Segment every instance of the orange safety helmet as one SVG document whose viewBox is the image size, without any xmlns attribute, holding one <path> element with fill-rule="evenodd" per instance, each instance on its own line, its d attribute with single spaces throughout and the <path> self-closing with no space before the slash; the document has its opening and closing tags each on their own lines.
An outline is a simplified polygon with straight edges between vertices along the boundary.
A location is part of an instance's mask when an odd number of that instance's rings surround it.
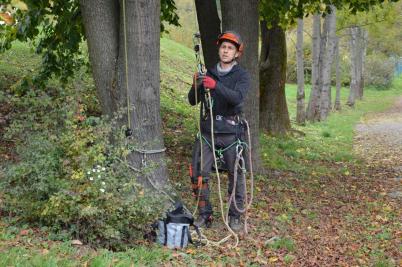
<svg viewBox="0 0 402 267">
<path fill-rule="evenodd" d="M 234 44 L 237 48 L 240 55 L 239 56 L 242 54 L 244 47 L 244 45 L 239 34 L 233 31 L 226 31 L 224 32 L 218 36 L 217 45 L 219 45 L 224 41 L 228 41 Z"/>
</svg>

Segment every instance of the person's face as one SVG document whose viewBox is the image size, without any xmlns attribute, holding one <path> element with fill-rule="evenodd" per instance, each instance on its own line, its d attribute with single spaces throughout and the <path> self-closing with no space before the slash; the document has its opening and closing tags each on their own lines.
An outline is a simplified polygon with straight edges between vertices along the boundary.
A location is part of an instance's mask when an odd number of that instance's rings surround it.
<svg viewBox="0 0 402 267">
<path fill-rule="evenodd" d="M 231 63 L 239 54 L 236 47 L 233 43 L 225 41 L 223 41 L 220 46 L 219 49 L 219 57 L 221 62 L 226 63 Z"/>
</svg>

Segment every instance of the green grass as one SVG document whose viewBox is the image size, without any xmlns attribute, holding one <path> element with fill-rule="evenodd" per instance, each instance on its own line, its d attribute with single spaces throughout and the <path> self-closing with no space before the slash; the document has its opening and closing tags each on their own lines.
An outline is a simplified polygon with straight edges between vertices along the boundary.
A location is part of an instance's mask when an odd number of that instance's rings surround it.
<svg viewBox="0 0 402 267">
<path fill-rule="evenodd" d="M 267 167 L 274 169 L 295 171 L 301 173 L 310 173 L 325 174 L 327 169 L 320 169 L 319 161 L 332 162 L 355 162 L 357 159 L 352 150 L 354 131 L 354 127 L 358 123 L 368 114 L 382 111 L 391 106 L 397 96 L 402 95 L 402 77 L 394 80 L 392 87 L 388 90 L 376 90 L 371 88 L 364 91 L 364 96 L 362 101 L 357 101 L 354 109 L 350 108 L 344 104 L 346 101 L 349 93 L 348 88 L 342 88 L 341 93 L 341 99 L 343 104 L 341 112 L 335 111 L 331 113 L 327 121 L 318 123 L 308 123 L 304 126 L 292 125 L 295 129 L 305 132 L 305 136 L 301 136 L 271 137 L 263 134 L 261 139 L 262 147 L 262 157 L 263 161 Z M 291 120 L 294 121 L 296 109 L 296 85 L 288 85 L 286 87 L 286 93 Z M 308 96 L 310 91 L 310 86 L 306 86 L 306 96 Z M 314 166 L 310 166 L 312 161 L 316 162 Z M 331 90 L 334 94 L 335 89 Z M 348 172 L 345 168 L 344 172 Z"/>
<path fill-rule="evenodd" d="M 73 266 L 107 266 L 134 266 L 159 266 L 164 262 L 168 261 L 171 257 L 171 252 L 161 247 L 139 247 L 122 252 L 114 252 L 106 250 L 101 250 L 97 251 L 90 249 L 73 247 L 68 243 L 60 243 L 62 244 L 53 245 L 49 250 L 29 247 L 20 247 L 22 246 L 11 247 L 5 251 L 0 251 L 0 266 L 39 266 L 37 267 L 54 266 L 66 267 Z"/>
</svg>

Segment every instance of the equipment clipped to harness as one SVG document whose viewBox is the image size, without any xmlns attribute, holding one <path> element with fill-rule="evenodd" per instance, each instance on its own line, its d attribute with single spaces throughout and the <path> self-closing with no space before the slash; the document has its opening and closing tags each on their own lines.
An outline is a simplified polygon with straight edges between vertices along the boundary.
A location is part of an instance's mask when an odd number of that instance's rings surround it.
<svg viewBox="0 0 402 267">
<path fill-rule="evenodd" d="M 185 248 L 189 243 L 193 243 L 190 232 L 190 226 L 194 226 L 200 240 L 201 239 L 201 235 L 198 228 L 193 224 L 194 220 L 193 216 L 186 212 L 181 202 L 176 202 L 174 210 L 166 213 L 166 218 L 157 222 L 157 230 L 158 228 L 157 241 L 158 243 L 172 249 L 177 248 Z"/>
</svg>

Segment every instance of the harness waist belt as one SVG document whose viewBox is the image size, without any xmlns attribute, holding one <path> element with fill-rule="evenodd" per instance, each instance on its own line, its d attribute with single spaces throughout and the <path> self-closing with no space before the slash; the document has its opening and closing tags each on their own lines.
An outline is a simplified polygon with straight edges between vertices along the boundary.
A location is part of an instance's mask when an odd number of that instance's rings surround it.
<svg viewBox="0 0 402 267">
<path fill-rule="evenodd" d="M 215 116 L 215 120 L 220 121 L 225 120 L 230 124 L 234 126 L 235 125 L 240 121 L 238 120 L 240 120 L 238 115 L 231 116 L 227 116 L 217 115 Z"/>
</svg>

